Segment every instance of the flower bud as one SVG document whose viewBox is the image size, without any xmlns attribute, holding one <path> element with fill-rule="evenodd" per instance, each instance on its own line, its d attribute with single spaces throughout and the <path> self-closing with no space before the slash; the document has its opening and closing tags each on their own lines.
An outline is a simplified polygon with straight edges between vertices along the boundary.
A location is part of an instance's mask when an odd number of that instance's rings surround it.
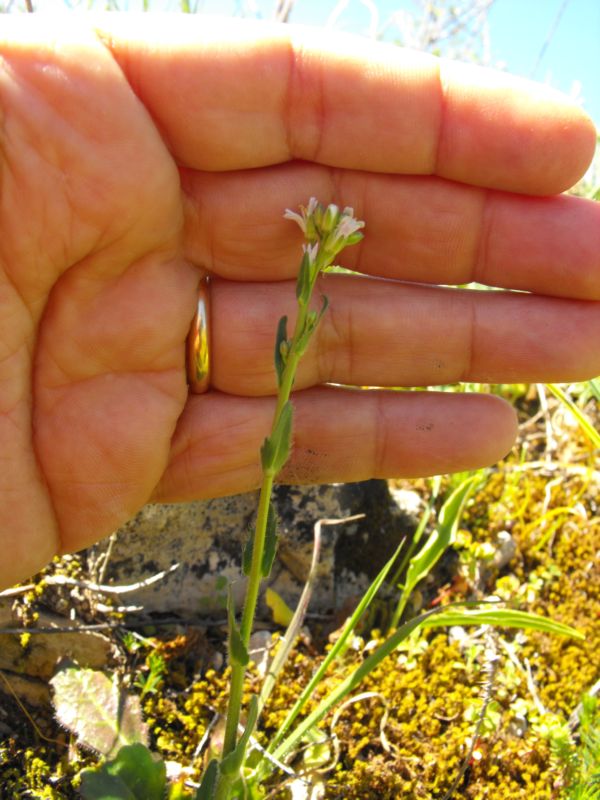
<svg viewBox="0 0 600 800">
<path fill-rule="evenodd" d="M 333 231 L 337 224 L 340 216 L 340 214 L 338 206 L 334 204 L 330 204 L 324 212 L 320 227 L 322 235 L 326 235 Z"/>
</svg>

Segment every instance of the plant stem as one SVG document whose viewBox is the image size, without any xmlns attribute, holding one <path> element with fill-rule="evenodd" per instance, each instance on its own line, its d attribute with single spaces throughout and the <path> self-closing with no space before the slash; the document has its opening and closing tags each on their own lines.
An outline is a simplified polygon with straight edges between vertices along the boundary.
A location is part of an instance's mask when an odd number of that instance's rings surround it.
<svg viewBox="0 0 600 800">
<path fill-rule="evenodd" d="M 248 579 L 243 613 L 240 631 L 243 643 L 248 648 L 261 580 L 261 566 L 270 497 L 274 478 L 274 474 L 264 474 L 262 483 L 258 509 L 251 570 Z M 232 752 L 236 744 L 246 667 L 234 661 L 232 671 L 223 749 L 223 757 Z"/>
<path fill-rule="evenodd" d="M 351 208 L 346 208 L 341 212 L 334 203 L 324 208 L 312 197 L 307 207 L 301 207 L 301 215 L 287 210 L 284 216 L 299 223 L 308 243 L 303 247 L 304 255 L 299 272 L 296 291 L 298 309 L 293 336 L 288 341 L 286 330 L 287 318 L 282 317 L 277 333 L 275 363 L 279 388 L 271 432 L 261 448 L 261 458 L 263 473 L 255 531 L 249 544 L 251 555 L 249 568 L 244 565 L 248 578 L 240 628 L 238 633 L 232 607 L 227 608 L 230 618 L 230 661 L 232 670 L 222 756 L 215 796 L 217 800 L 228 800 L 233 787 L 239 780 L 244 761 L 246 746 L 256 722 L 258 703 L 250 707 L 254 709 L 240 739 L 238 734 L 244 683 L 248 660 L 248 650 L 262 579 L 270 570 L 271 546 L 276 535 L 270 527 L 272 523 L 271 495 L 274 481 L 289 455 L 291 443 L 292 410 L 289 401 L 299 361 L 327 305 L 325 300 L 320 313 L 309 311 L 310 300 L 319 272 L 331 264 L 336 255 L 347 245 L 354 244 L 362 239 L 363 222 L 355 219 Z M 269 527 L 269 566 L 265 564 L 265 544 Z"/>
<path fill-rule="evenodd" d="M 257 604 L 262 576 L 261 571 L 269 506 L 275 476 L 275 472 L 267 471 L 263 473 L 253 545 L 252 558 L 240 628 L 240 634 L 245 647 L 248 648 Z M 232 665 L 232 671 L 223 748 L 223 757 L 228 755 L 236 748 L 246 667 L 236 661 Z M 297 318 L 288 356 L 282 378 L 271 430 L 272 435 L 282 410 L 289 399 L 300 357 L 297 351 L 296 345 L 305 327 L 308 309 L 305 304 L 299 302 Z M 228 796 L 229 782 L 221 776 L 217 789 L 217 800 L 225 800 Z"/>
</svg>

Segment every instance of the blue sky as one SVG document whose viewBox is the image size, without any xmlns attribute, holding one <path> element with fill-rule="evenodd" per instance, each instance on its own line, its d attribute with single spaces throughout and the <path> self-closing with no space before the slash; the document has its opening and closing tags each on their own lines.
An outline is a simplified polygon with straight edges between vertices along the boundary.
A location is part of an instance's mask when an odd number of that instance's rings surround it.
<svg viewBox="0 0 600 800">
<path fill-rule="evenodd" d="M 491 54 L 491 63 L 503 65 L 510 72 L 544 81 L 567 93 L 579 86 L 578 96 L 582 98 L 584 106 L 600 128 L 600 0 L 496 0 L 489 14 Z M 324 26 L 337 0 L 297 0 L 290 21 Z M 257 16 L 269 17 L 275 5 L 274 0 L 257 0 L 253 3 L 236 0 L 199 0 L 199 8 L 210 13 L 239 13 L 241 9 L 255 7 Z M 360 0 L 348 0 L 347 6 L 336 22 L 337 28 L 357 32 L 364 32 L 368 29 L 370 14 Z M 419 6 L 412 0 L 374 0 L 382 23 L 398 10 L 413 11 Z"/>
</svg>

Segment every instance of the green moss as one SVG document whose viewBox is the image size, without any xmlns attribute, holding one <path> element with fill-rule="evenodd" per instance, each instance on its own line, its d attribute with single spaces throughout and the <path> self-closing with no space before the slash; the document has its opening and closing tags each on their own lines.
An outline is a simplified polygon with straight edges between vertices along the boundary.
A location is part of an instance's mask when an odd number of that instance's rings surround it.
<svg viewBox="0 0 600 800">
<path fill-rule="evenodd" d="M 329 745 L 330 770 L 314 777 L 325 784 L 325 797 L 358 800 L 405 798 L 442 800 L 468 757 L 468 767 L 454 796 L 458 800 L 558 800 L 564 782 L 564 766 L 554 756 L 543 726 L 563 724 L 600 672 L 600 578 L 597 554 L 600 550 L 600 526 L 596 517 L 597 488 L 588 469 L 584 444 L 571 436 L 568 452 L 577 454 L 577 467 L 546 467 L 539 452 L 532 455 L 540 461 L 524 470 L 515 455 L 495 469 L 466 510 L 461 531 L 461 556 L 444 565 L 458 571 L 450 585 L 451 593 L 438 595 L 443 602 L 496 594 L 518 606 L 577 627 L 587 638 L 582 642 L 532 633 L 523 636 L 503 630 L 494 636 L 500 661 L 491 692 L 493 711 L 470 753 L 486 681 L 485 641 L 468 630 L 464 642 L 437 631 L 409 640 L 370 675 L 356 692 L 372 694 L 347 704 L 331 730 L 331 717 L 322 723 L 323 732 L 336 736 L 340 755 Z M 143 706 L 153 748 L 164 758 L 190 768 L 190 778 L 198 780 L 212 750 L 218 749 L 221 735 L 219 717 L 226 707 L 228 672 L 209 669 L 199 655 L 198 634 L 189 633 L 166 640 L 153 639 L 128 651 L 124 679 L 134 686 L 136 677 L 149 671 L 151 652 L 163 657 L 166 667 L 159 690 L 144 695 Z M 29 723 L 22 725 L 22 736 L 0 749 L 0 782 L 7 797 L 28 796 L 71 800 L 77 796 L 73 781 L 84 760 L 68 761 L 68 749 L 33 740 Z M 265 745 L 309 679 L 323 654 L 301 638 L 262 716 L 258 740 Z M 313 709 L 329 688 L 347 674 L 382 637 L 378 631 L 366 632 L 316 691 L 305 713 Z M 40 606 L 62 599 L 61 589 L 43 583 L 19 599 L 23 621 L 33 625 Z M 509 531 L 518 547 L 509 565 L 498 571 L 486 554 L 485 543 L 492 552 L 501 531 Z M 290 799 L 277 774 L 270 788 L 273 798 Z M 60 735 L 48 718 L 42 728 L 51 739 Z M 251 672 L 246 696 L 259 685 L 257 676 Z M 291 765 L 300 771 L 306 767 L 300 751 Z M 433 592 L 448 580 L 446 573 Z M 428 604 L 429 589 L 420 596 Z"/>
</svg>

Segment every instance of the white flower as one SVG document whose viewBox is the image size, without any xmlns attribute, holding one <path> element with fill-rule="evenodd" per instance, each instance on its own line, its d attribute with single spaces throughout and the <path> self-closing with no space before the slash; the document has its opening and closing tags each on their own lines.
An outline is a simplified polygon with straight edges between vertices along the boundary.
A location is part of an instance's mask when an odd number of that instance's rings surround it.
<svg viewBox="0 0 600 800">
<path fill-rule="evenodd" d="M 304 234 L 306 235 L 306 221 L 304 215 L 299 214 L 287 208 L 283 216 L 286 219 L 292 220 L 298 224 Z"/>
<path fill-rule="evenodd" d="M 318 203 L 315 197 L 311 197 L 307 207 L 300 206 L 301 213 L 299 214 L 287 208 L 284 214 L 284 218 L 291 220 L 297 223 L 306 237 L 307 233 L 308 227 L 307 223 L 310 219 L 311 222 L 318 205 Z"/>
<path fill-rule="evenodd" d="M 315 242 L 314 244 L 303 244 L 303 251 L 308 257 L 310 264 L 313 265 L 316 263 L 319 247 L 319 243 Z"/>
<path fill-rule="evenodd" d="M 311 197 L 308 204 L 307 208 L 302 210 L 306 212 L 306 217 L 312 217 L 318 205 L 318 201 L 315 197 Z"/>
<path fill-rule="evenodd" d="M 332 258 L 342 249 L 349 244 L 354 244 L 362 238 L 362 234 L 357 234 L 364 226 L 365 222 L 355 219 L 353 207 L 345 207 L 342 213 L 335 204 L 331 204 L 325 208 L 318 203 L 315 197 L 311 197 L 306 207 L 300 205 L 300 213 L 287 209 L 284 214 L 284 218 L 289 219 L 297 223 L 301 229 L 306 240 L 313 245 L 313 249 L 304 249 L 313 265 L 316 261 L 317 253 L 316 244 L 320 242 L 322 251 Z"/>
<path fill-rule="evenodd" d="M 355 219 L 352 214 L 348 215 L 344 214 L 341 220 L 338 224 L 336 231 L 337 236 L 345 239 L 358 231 L 364 227 L 365 223 L 362 221 Z"/>
</svg>

